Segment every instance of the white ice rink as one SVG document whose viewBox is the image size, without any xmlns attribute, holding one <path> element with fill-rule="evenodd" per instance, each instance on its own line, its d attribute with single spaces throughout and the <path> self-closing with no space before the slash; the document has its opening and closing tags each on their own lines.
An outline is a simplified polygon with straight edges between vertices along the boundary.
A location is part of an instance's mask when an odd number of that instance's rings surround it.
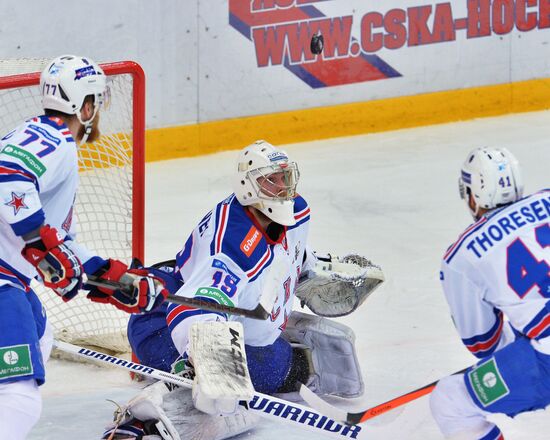
<svg viewBox="0 0 550 440">
<path fill-rule="evenodd" d="M 290 145 L 285 147 L 301 169 L 300 192 L 312 206 L 310 241 L 314 249 L 339 254 L 354 251 L 365 255 L 383 267 L 387 280 L 358 311 L 342 320 L 356 331 L 358 352 L 366 385 L 365 397 L 345 407 L 356 409 L 369 407 L 419 387 L 474 363 L 475 359 L 463 346 L 453 327 L 438 279 L 440 259 L 444 251 L 472 220 L 458 194 L 457 183 L 460 166 L 469 150 L 477 146 L 505 146 L 515 154 L 523 169 L 526 195 L 550 185 L 550 112 L 538 112 L 391 132 Z M 229 178 L 236 155 L 235 151 L 202 157 L 147 164 L 147 185 L 146 263 L 172 258 L 181 248 L 189 232 L 209 209 L 231 192 Z M 98 439 L 114 408 L 106 399 L 123 403 L 138 390 L 140 384 L 132 383 L 124 371 L 52 360 L 48 366 L 48 381 L 43 388 L 44 408 L 42 419 L 28 438 L 35 440 Z M 399 417 L 365 428 L 365 439 L 434 440 L 442 438 L 429 413 L 428 397 L 407 405 Z M 550 433 L 550 416 L 546 410 L 511 418 L 497 417 L 506 440 L 548 440 Z M 321 436 L 271 422 L 266 422 L 257 430 L 240 436 L 244 439 L 313 439 Z"/>
</svg>

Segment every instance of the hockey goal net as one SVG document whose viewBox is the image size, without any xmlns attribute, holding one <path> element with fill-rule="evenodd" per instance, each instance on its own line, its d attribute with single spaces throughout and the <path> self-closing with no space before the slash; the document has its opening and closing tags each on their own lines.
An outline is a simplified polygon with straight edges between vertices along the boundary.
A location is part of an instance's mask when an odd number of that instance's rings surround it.
<svg viewBox="0 0 550 440">
<path fill-rule="evenodd" d="M 102 136 L 96 143 L 80 145 L 79 151 L 80 184 L 74 209 L 77 231 L 76 240 L 105 258 L 117 258 L 129 263 L 133 256 L 143 259 L 144 209 L 144 103 L 145 78 L 141 67 L 133 62 L 101 63 L 107 77 L 111 94 L 110 105 L 101 111 L 100 128 Z M 110 305 L 92 303 L 81 294 L 66 304 L 53 292 L 33 281 L 33 286 L 42 300 L 57 338 L 67 342 L 110 350 L 119 353 L 130 351 L 126 335 L 126 328 L 129 316 Z M 40 73 L 49 60 L 26 59 L 0 61 L 0 138 L 26 119 L 42 114 L 39 86 Z"/>
</svg>

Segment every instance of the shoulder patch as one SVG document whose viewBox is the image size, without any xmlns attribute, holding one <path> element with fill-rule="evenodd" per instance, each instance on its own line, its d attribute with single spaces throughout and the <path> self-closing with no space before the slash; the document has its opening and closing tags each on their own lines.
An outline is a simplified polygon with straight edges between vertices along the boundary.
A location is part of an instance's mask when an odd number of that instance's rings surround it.
<svg viewBox="0 0 550 440">
<path fill-rule="evenodd" d="M 45 173 L 47 169 L 43 163 L 34 155 L 26 150 L 11 144 L 6 145 L 0 153 L 16 158 L 25 164 L 32 173 L 39 177 L 40 177 Z"/>
<path fill-rule="evenodd" d="M 249 230 L 247 234 L 244 238 L 240 245 L 240 248 L 247 257 L 250 257 L 256 248 L 258 244 L 261 240 L 261 232 L 253 225 Z"/>
</svg>

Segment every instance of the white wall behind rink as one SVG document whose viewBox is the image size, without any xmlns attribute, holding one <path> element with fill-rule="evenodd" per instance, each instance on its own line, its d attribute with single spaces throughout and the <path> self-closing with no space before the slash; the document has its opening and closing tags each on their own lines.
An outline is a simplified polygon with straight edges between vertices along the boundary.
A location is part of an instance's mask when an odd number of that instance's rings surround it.
<svg viewBox="0 0 550 440">
<path fill-rule="evenodd" d="M 85 54 L 99 61 L 134 60 L 142 64 L 147 76 L 147 123 L 149 128 L 183 125 L 215 120 L 454 89 L 512 82 L 548 76 L 550 68 L 550 0 L 460 0 L 433 2 L 425 0 L 387 0 L 383 2 L 360 0 L 115 0 L 37 2 L 29 0 L 4 0 L 0 5 L 0 51 L 2 58 L 37 57 L 53 57 L 63 53 Z M 306 42 L 310 36 L 301 34 L 317 27 L 340 30 L 339 45 L 327 47 L 340 62 L 338 70 L 341 75 L 350 68 L 349 77 L 362 76 L 348 66 L 353 53 L 370 56 L 375 64 L 388 66 L 395 76 L 328 87 L 311 87 L 317 79 L 303 73 L 314 60 L 309 53 L 300 51 L 300 34 Z M 276 63 L 292 50 L 295 63 L 285 67 Z M 252 18 L 245 24 L 236 12 L 244 6 Z M 266 44 L 275 42 L 272 57 L 265 50 Z M 282 56 L 277 56 L 277 46 L 282 50 Z"/>
</svg>

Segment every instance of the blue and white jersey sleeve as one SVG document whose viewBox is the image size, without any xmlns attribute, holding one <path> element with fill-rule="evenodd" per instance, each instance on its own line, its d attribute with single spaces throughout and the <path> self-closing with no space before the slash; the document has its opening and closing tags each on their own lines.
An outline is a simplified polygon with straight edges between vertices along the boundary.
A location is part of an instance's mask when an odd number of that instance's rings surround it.
<svg viewBox="0 0 550 440">
<path fill-rule="evenodd" d="M 44 222 L 54 227 L 62 234 L 66 233 L 71 229 L 73 205 L 78 184 L 77 146 L 70 132 L 60 119 L 42 116 L 28 120 L 2 138 L 0 142 L 0 229 L 3 239 L 0 245 L 0 268 L 24 279 L 36 276 L 34 268 L 19 254 L 24 244 L 21 236 L 36 229 Z"/>
<path fill-rule="evenodd" d="M 476 357 L 481 358 L 491 355 L 494 351 L 506 345 L 514 340 L 514 334 L 509 324 L 505 322 L 503 313 L 488 302 L 484 300 L 484 287 L 475 280 L 469 278 L 466 274 L 455 270 L 443 262 L 440 275 L 443 288 L 451 313 L 453 321 L 464 345 Z"/>
</svg>

